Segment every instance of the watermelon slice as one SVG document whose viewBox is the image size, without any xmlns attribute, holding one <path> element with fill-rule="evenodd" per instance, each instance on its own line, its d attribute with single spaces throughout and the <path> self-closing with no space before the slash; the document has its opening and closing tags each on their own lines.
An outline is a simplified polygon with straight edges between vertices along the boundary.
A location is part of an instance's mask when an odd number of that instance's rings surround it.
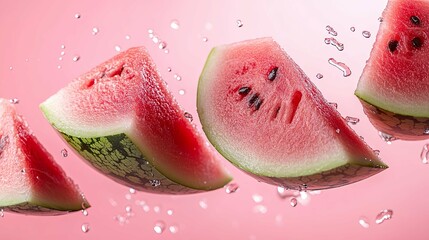
<svg viewBox="0 0 429 240">
<path fill-rule="evenodd" d="M 360 78 L 355 94 L 361 100 L 365 112 L 374 126 L 380 131 L 404 140 L 419 140 L 429 138 L 429 61 L 425 60 L 429 55 L 429 1 L 415 0 L 390 0 L 383 14 L 383 18 L 369 59 Z"/>
<path fill-rule="evenodd" d="M 0 99 L 0 209 L 7 211 L 37 215 L 56 215 L 68 213 L 68 212 L 81 210 L 90 206 L 88 202 L 79 191 L 77 187 L 54 160 L 52 156 L 47 152 L 30 131 L 24 119 L 16 113 L 15 107 L 8 100 Z"/>
<path fill-rule="evenodd" d="M 208 146 L 204 136 L 197 132 L 196 127 L 185 117 L 185 113 L 169 93 L 151 58 L 143 47 L 136 47 L 121 53 L 84 74 L 41 104 L 41 108 L 48 120 L 72 147 L 97 170 L 124 185 L 146 192 L 173 194 L 192 193 L 216 189 L 224 186 L 231 178 L 222 165 L 222 158 L 213 148 Z"/>
<path fill-rule="evenodd" d="M 209 139 L 221 154 L 240 169 L 259 179 L 268 183 L 293 189 L 323 189 L 341 186 L 361 180 L 380 172 L 387 167 L 377 156 L 353 131 L 335 109 L 324 100 L 321 94 L 296 64 L 288 56 L 272 38 L 262 38 L 216 47 L 211 51 L 199 80 L 197 102 L 199 115 L 205 132 Z"/>
</svg>

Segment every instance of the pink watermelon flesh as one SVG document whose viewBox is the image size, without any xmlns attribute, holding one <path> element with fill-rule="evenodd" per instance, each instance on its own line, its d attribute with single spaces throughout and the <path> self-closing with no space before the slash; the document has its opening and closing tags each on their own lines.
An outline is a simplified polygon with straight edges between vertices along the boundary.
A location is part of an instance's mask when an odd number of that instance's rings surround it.
<svg viewBox="0 0 429 240">
<path fill-rule="evenodd" d="M 176 194 L 197 192 L 216 189 L 224 186 L 231 178 L 221 164 L 221 156 L 212 148 L 208 146 L 205 139 L 184 115 L 183 111 L 168 91 L 153 62 L 144 48 L 138 47 L 123 52 L 79 77 L 43 103 L 41 107 L 48 120 L 83 158 L 99 171 L 120 183 L 147 192 Z"/>
<path fill-rule="evenodd" d="M 199 115 L 205 132 L 212 143 L 222 155 L 239 168 L 260 180 L 293 189 L 320 189 L 337 187 L 364 179 L 381 171 L 387 167 L 374 153 L 353 131 L 335 109 L 324 100 L 321 94 L 300 69 L 272 38 L 262 38 L 216 47 L 211 51 L 199 81 L 197 102 Z"/>
<path fill-rule="evenodd" d="M 17 114 L 14 106 L 6 100 L 0 98 L 0 208 L 9 211 L 38 215 L 53 215 L 64 214 L 71 211 L 77 211 L 89 207 L 89 204 L 72 181 L 65 173 L 38 141 L 31 132 L 22 117 Z"/>
<path fill-rule="evenodd" d="M 428 59 L 429 53 L 429 1 L 390 0 L 383 14 L 383 19 L 369 59 L 360 78 L 355 94 L 359 97 L 363 104 L 366 113 L 375 127 L 381 131 L 405 140 L 417 140 L 429 138 L 429 63 Z"/>
</svg>

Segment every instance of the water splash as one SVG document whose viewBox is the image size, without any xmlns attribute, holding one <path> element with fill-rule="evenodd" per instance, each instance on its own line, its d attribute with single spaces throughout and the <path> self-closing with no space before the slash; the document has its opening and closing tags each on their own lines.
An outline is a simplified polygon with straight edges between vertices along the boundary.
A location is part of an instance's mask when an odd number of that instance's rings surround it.
<svg viewBox="0 0 429 240">
<path fill-rule="evenodd" d="M 370 32 L 365 30 L 366 31 L 362 31 L 362 35 L 366 38 L 370 38 L 371 37 L 371 33 Z"/>
<path fill-rule="evenodd" d="M 338 49 L 336 50 L 343 51 L 344 49 L 344 44 L 339 42 L 338 40 L 332 37 L 330 38 L 325 38 L 324 42 L 329 45 L 329 44 L 334 46 Z"/>
<path fill-rule="evenodd" d="M 343 76 L 346 77 L 350 76 L 351 75 L 351 71 L 349 67 L 344 63 L 337 61 L 333 58 L 329 58 L 328 61 L 328 63 L 337 68 L 343 72 Z"/>
<path fill-rule="evenodd" d="M 233 182 L 234 183 L 230 183 L 225 186 L 225 192 L 228 194 L 234 193 L 239 189 L 239 185 L 238 184 Z"/>
<path fill-rule="evenodd" d="M 429 145 L 428 143 L 423 146 L 420 156 L 420 160 L 421 158 L 422 163 L 427 164 L 429 163 Z"/>
<path fill-rule="evenodd" d="M 377 224 L 381 224 L 382 223 L 386 220 L 390 220 L 392 218 L 393 214 L 393 210 L 388 209 L 384 209 L 386 210 L 383 210 L 379 213 L 377 215 L 375 219 L 375 221 Z"/>
<path fill-rule="evenodd" d="M 334 28 L 329 25 L 327 25 L 326 28 L 325 28 L 328 33 L 329 34 L 335 36 L 337 36 L 338 35 L 336 31 L 335 32 Z"/>
<path fill-rule="evenodd" d="M 355 125 L 360 122 L 360 119 L 355 117 L 347 116 L 345 118 L 346 122 L 351 124 L 354 125 Z"/>
</svg>

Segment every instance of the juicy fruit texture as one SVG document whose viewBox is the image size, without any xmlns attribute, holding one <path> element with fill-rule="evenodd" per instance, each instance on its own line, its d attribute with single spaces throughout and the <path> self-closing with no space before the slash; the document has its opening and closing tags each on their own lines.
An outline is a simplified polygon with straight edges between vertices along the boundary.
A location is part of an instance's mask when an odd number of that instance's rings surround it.
<svg viewBox="0 0 429 240">
<path fill-rule="evenodd" d="M 390 0 L 383 14 L 383 19 L 369 59 L 360 78 L 355 94 L 359 97 L 364 107 L 365 112 L 374 126 L 379 130 L 400 139 L 409 140 L 419 140 L 429 138 L 429 63 L 428 59 L 429 53 L 429 1 L 417 0 Z"/>
<path fill-rule="evenodd" d="M 54 159 L 42 146 L 31 132 L 22 117 L 17 114 L 14 106 L 5 99 L 0 99 L 0 209 L 27 214 L 40 215 L 53 215 L 64 214 L 71 211 L 77 211 L 89 207 L 89 204 L 71 180 L 66 175 L 59 165 L 55 163 Z"/>
<path fill-rule="evenodd" d="M 72 147 L 97 170 L 120 183 L 136 189 L 149 192 L 177 194 L 197 192 L 216 189 L 224 186 L 231 178 L 221 164 L 221 156 L 213 149 L 207 146 L 203 137 L 184 115 L 184 111 L 179 106 L 168 91 L 153 62 L 144 48 L 136 47 L 121 53 L 84 74 L 41 104 L 41 108 L 48 120 Z"/>
<path fill-rule="evenodd" d="M 353 131 L 335 109 L 326 102 L 320 93 L 295 63 L 288 56 L 272 38 L 262 38 L 216 47 L 211 51 L 199 80 L 197 102 L 199 115 L 205 132 L 209 139 L 221 154 L 239 168 L 260 180 L 292 189 L 322 189 L 336 187 L 362 180 L 383 170 L 387 167 Z"/>
</svg>

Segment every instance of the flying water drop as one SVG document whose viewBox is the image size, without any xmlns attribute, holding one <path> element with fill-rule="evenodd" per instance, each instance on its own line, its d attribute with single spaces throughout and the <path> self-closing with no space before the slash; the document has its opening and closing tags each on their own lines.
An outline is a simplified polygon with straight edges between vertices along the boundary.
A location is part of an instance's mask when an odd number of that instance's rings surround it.
<svg viewBox="0 0 429 240">
<path fill-rule="evenodd" d="M 180 24 L 178 20 L 172 20 L 170 23 L 170 27 L 175 30 L 178 30 L 180 28 Z"/>
<path fill-rule="evenodd" d="M 327 25 L 326 28 L 325 28 L 328 33 L 329 34 L 335 36 L 337 36 L 337 33 L 334 29 L 334 28 L 329 25 Z"/>
<path fill-rule="evenodd" d="M 81 228 L 82 232 L 86 233 L 89 232 L 90 228 L 90 225 L 87 223 L 85 223 L 81 225 Z"/>
<path fill-rule="evenodd" d="M 162 221 L 157 221 L 155 224 L 154 228 L 153 228 L 155 232 L 155 233 L 160 234 L 162 234 L 164 232 L 165 228 L 165 223 Z"/>
<path fill-rule="evenodd" d="M 355 30 L 355 27 L 350 27 L 350 31 L 353 32 L 355 32 L 356 28 Z"/>
<path fill-rule="evenodd" d="M 13 98 L 8 101 L 12 104 L 18 104 L 19 103 L 19 99 L 15 98 Z"/>
<path fill-rule="evenodd" d="M 330 44 L 336 47 L 338 49 L 336 50 L 343 51 L 344 49 L 344 44 L 339 42 L 338 40 L 332 37 L 330 38 L 325 38 L 324 42 L 327 44 Z"/>
<path fill-rule="evenodd" d="M 236 22 L 238 27 L 240 28 L 243 27 L 243 24 L 241 20 L 239 18 Z"/>
<path fill-rule="evenodd" d="M 370 225 L 367 218 L 365 217 L 361 217 L 358 222 L 359 222 L 360 225 L 364 228 L 369 228 L 370 226 Z"/>
<path fill-rule="evenodd" d="M 429 163 L 429 144 L 425 144 L 422 149 L 420 156 L 420 158 L 422 162 L 422 163 L 427 164 Z"/>
<path fill-rule="evenodd" d="M 97 35 L 99 33 L 99 29 L 97 27 L 93 27 L 92 29 L 92 33 L 93 35 Z"/>
<path fill-rule="evenodd" d="M 61 155 L 64 157 L 67 157 L 68 155 L 68 151 L 66 149 L 62 149 L 61 151 Z"/>
<path fill-rule="evenodd" d="M 379 213 L 377 215 L 375 221 L 377 224 L 381 224 L 382 223 L 386 220 L 390 220 L 391 219 L 393 215 L 393 211 L 389 209 L 384 209 L 386 210 L 383 210 Z"/>
<path fill-rule="evenodd" d="M 193 121 L 193 117 L 192 114 L 191 114 L 188 112 L 184 112 L 184 117 L 187 118 L 191 123 Z"/>
<path fill-rule="evenodd" d="M 293 196 L 290 200 L 290 204 L 292 207 L 296 207 L 298 203 L 298 200 L 294 197 Z"/>
<path fill-rule="evenodd" d="M 380 138 L 388 144 L 389 144 L 393 143 L 391 142 L 397 140 L 396 138 L 389 134 L 379 131 L 378 133 Z"/>
<path fill-rule="evenodd" d="M 317 73 L 316 76 L 317 79 L 322 79 L 323 77 L 324 76 L 320 73 Z"/>
<path fill-rule="evenodd" d="M 234 183 L 230 183 L 225 186 L 225 192 L 228 194 L 234 193 L 239 189 L 239 185 L 238 184 L 233 182 Z"/>
<path fill-rule="evenodd" d="M 355 124 L 359 123 L 360 119 L 355 117 L 347 116 L 345 118 L 346 122 L 351 124 L 353 125 L 357 125 Z"/>
<path fill-rule="evenodd" d="M 349 67 L 344 63 L 336 61 L 334 58 L 329 58 L 328 60 L 329 64 L 330 64 L 335 67 L 342 71 L 344 77 L 347 77 L 351 75 L 351 71 Z"/>
<path fill-rule="evenodd" d="M 365 30 L 365 31 L 362 32 L 362 35 L 366 38 L 370 38 L 371 37 L 371 33 L 370 32 Z"/>
</svg>

